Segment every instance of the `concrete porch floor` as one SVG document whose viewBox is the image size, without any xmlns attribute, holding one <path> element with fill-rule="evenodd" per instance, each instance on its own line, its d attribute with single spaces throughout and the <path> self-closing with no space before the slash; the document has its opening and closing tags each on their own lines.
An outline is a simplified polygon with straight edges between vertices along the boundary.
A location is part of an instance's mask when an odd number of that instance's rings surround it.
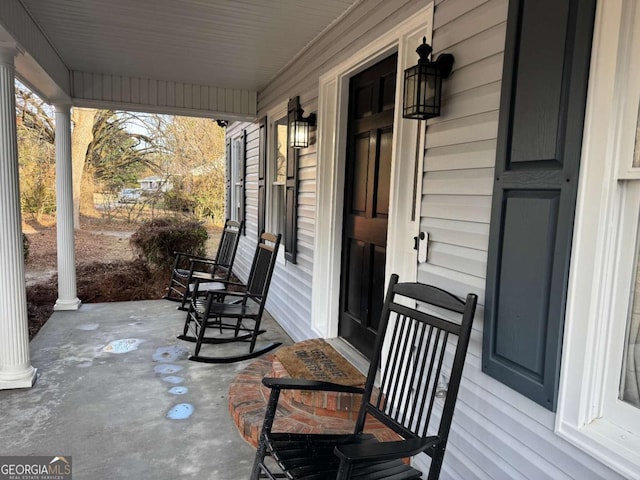
<svg viewBox="0 0 640 480">
<path fill-rule="evenodd" d="M 187 353 L 192 351 L 193 344 L 175 339 L 181 331 L 185 313 L 176 310 L 176 304 L 163 300 L 82 305 L 78 312 L 55 312 L 31 344 L 31 362 L 38 370 L 37 382 L 32 389 L 0 391 L 0 455 L 21 455 L 72 456 L 74 479 L 191 479 L 237 480 L 249 477 L 255 450 L 241 438 L 228 412 L 228 388 L 233 378 L 253 360 L 220 366 L 186 361 Z M 277 340 L 286 345 L 293 343 L 270 317 L 262 321 L 268 332 L 260 337 L 259 344 Z M 138 339 L 137 348 L 126 353 L 112 353 L 123 347 L 136 347 L 136 341 L 121 342 L 105 349 L 112 341 Z M 169 419 L 169 413 L 184 417 L 189 408 L 179 404 L 190 404 L 194 411 L 187 419 Z M 230 351 L 246 351 L 248 344 L 223 346 Z M 201 353 L 206 354 L 219 346 L 204 345 Z"/>
</svg>

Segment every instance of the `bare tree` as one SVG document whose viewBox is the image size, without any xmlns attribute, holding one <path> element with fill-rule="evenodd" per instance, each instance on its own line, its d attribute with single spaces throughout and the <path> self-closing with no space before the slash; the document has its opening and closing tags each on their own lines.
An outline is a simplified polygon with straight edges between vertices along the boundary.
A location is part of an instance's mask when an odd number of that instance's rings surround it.
<svg viewBox="0 0 640 480">
<path fill-rule="evenodd" d="M 88 148 L 93 140 L 93 131 L 97 110 L 93 109 L 78 108 L 74 107 L 71 113 L 71 118 L 73 126 L 71 137 L 73 188 L 73 197 L 74 225 L 75 229 L 80 229 L 80 212 L 83 178 Z"/>
</svg>

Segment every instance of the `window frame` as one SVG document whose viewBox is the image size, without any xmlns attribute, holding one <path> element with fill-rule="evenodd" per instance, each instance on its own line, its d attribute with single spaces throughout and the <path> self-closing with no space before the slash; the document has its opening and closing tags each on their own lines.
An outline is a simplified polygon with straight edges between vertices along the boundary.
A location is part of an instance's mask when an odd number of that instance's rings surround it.
<svg viewBox="0 0 640 480">
<path fill-rule="evenodd" d="M 243 214 L 242 209 L 243 205 L 244 185 L 244 159 L 242 158 L 244 154 L 243 141 L 244 143 L 244 131 L 239 135 L 231 138 L 230 145 L 230 192 L 229 190 L 230 201 L 229 218 L 235 221 L 239 221 L 243 220 Z"/>
<path fill-rule="evenodd" d="M 598 3 L 595 25 L 578 194 L 568 291 L 558 409 L 555 428 L 557 434 L 623 475 L 636 478 L 640 467 L 640 410 L 618 399 L 634 267 L 629 259 L 635 259 L 640 211 L 640 175 L 632 169 L 629 154 L 629 109 L 635 111 L 632 136 L 635 142 L 640 91 L 632 74 L 640 65 L 640 55 L 631 56 L 640 39 L 640 18 L 640 6 L 618 0 Z"/>
<path fill-rule="evenodd" d="M 275 173 L 275 137 L 277 133 L 276 125 L 278 121 L 284 120 L 286 126 L 287 116 L 287 100 L 267 112 L 267 144 L 265 178 L 265 185 L 266 189 L 265 196 L 265 229 L 270 232 L 281 233 L 284 239 L 285 231 L 277 232 L 274 229 L 274 215 L 273 208 L 274 196 L 273 189 Z M 280 264 L 285 262 L 285 248 L 280 248 L 277 254 L 277 260 Z M 284 195 L 284 189 L 287 184 L 285 179 L 283 190 L 283 197 L 281 201 L 283 212 L 286 216 L 286 207 Z M 285 171 L 288 160 L 285 155 Z M 284 227 L 286 229 L 286 220 Z M 284 151 L 288 152 L 288 148 Z"/>
</svg>

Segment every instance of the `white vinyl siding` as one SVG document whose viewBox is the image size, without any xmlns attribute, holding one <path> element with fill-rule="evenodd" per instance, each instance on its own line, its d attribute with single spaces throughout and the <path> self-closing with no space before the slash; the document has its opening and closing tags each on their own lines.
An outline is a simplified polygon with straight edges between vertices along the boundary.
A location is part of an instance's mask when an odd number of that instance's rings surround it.
<svg viewBox="0 0 640 480">
<path fill-rule="evenodd" d="M 443 116 L 428 122 L 422 183 L 421 230 L 430 233 L 429 261 L 419 266 L 418 278 L 463 296 L 470 292 L 477 293 L 484 304 L 484 295 L 502 71 L 508 0 L 440 0 L 435 5 L 433 42 L 435 55 L 445 52 L 455 54 L 454 72 L 444 83 Z M 479 305 L 441 479 L 617 479 L 616 473 L 553 433 L 555 415 L 483 373 L 481 367 L 483 305 Z M 401 1 L 365 0 L 312 44 L 258 94 L 259 118 L 276 105 L 298 94 L 305 112 L 317 112 L 319 77 L 428 4 L 424 1 Z M 313 336 L 310 322 L 316 195 L 317 146 L 316 141 L 300 155 L 298 225 L 298 264 L 277 264 L 267 309 L 296 341 Z M 249 148 L 250 138 L 257 138 L 257 123 L 232 125 L 231 136 L 236 129 L 248 128 L 247 169 L 247 236 L 242 238 L 238 257 L 247 263 L 255 242 L 257 175 L 257 151 Z M 419 459 L 417 466 L 428 466 L 428 460 Z M 330 135 L 334 132 L 317 132 L 318 135 Z"/>
<path fill-rule="evenodd" d="M 462 296 L 469 292 L 479 294 L 479 305 L 441 478 L 462 479 L 619 479 L 615 473 L 553 433 L 555 415 L 481 372 L 481 362 L 484 292 L 499 109 L 503 53 L 506 30 L 507 0 L 476 1 L 444 0 L 435 4 L 433 41 L 434 53 L 448 52 L 455 55 L 454 72 L 444 85 L 443 116 L 428 122 L 424 166 L 421 230 L 429 233 L 429 260 L 418 268 L 418 281 L 435 284 Z"/>
</svg>

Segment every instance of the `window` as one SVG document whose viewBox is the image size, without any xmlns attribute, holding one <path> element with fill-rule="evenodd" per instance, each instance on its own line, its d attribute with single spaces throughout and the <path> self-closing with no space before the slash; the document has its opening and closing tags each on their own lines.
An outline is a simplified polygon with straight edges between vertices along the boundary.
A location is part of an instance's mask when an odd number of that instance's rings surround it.
<svg viewBox="0 0 640 480">
<path fill-rule="evenodd" d="M 636 228 L 635 269 L 630 289 L 632 301 L 629 301 L 630 308 L 628 315 L 626 330 L 625 347 L 621 377 L 620 394 L 620 399 L 636 408 L 640 408 L 640 271 L 640 228 Z M 634 151 L 633 167 L 640 167 L 640 108 L 639 110 L 636 131 L 636 137 Z"/>
<path fill-rule="evenodd" d="M 264 229 L 277 234 L 282 234 L 284 250 L 283 254 L 286 261 L 292 263 L 296 263 L 296 251 L 298 184 L 298 151 L 288 146 L 288 126 L 299 105 L 299 99 L 296 97 L 287 103 L 281 105 L 273 110 L 259 122 L 258 200 L 258 231 Z"/>
<path fill-rule="evenodd" d="M 286 222 L 285 200 L 287 157 L 287 118 L 285 116 L 273 122 L 272 135 L 272 149 L 268 161 L 269 162 L 268 171 L 269 180 L 268 213 L 267 225 L 271 232 L 284 234 Z"/>
<path fill-rule="evenodd" d="M 228 174 L 227 187 L 227 217 L 236 221 L 244 221 L 244 216 L 245 194 L 244 188 L 245 174 L 245 150 L 246 152 L 245 140 L 246 136 L 244 130 L 241 135 L 227 141 L 227 170 Z"/>
<path fill-rule="evenodd" d="M 640 245 L 637 225 L 636 227 L 636 236 L 635 259 L 634 263 L 635 271 L 632 277 L 629 307 L 626 329 L 626 333 L 624 345 L 623 365 L 621 373 L 620 392 L 619 399 L 636 408 L 640 408 L 640 279 L 639 272 L 640 258 L 639 251 Z M 636 153 L 638 149 L 638 143 L 636 143 Z"/>
<path fill-rule="evenodd" d="M 640 143 L 639 135 L 640 77 L 640 6 L 635 2 L 601 2 L 598 9 L 594 39 L 579 188 L 567 306 L 556 433 L 625 476 L 636 478 L 640 467 L 640 400 L 639 396 L 640 338 Z"/>
</svg>

